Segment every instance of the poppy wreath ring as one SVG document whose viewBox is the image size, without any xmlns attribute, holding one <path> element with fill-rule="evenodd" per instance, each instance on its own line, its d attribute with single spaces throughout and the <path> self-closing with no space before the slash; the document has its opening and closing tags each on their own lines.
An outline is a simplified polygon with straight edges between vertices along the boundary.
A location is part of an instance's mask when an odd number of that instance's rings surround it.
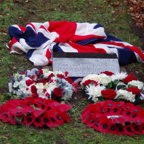
<svg viewBox="0 0 144 144">
<path fill-rule="evenodd" d="M 14 125 L 18 122 L 20 122 L 26 125 L 30 125 L 34 124 L 37 127 L 41 127 L 44 125 L 46 125 L 48 127 L 56 127 L 59 125 L 63 125 L 65 121 L 68 122 L 71 120 L 66 112 L 71 106 L 67 104 L 61 104 L 51 99 L 47 99 L 40 98 L 36 99 L 32 97 L 29 97 L 24 100 L 16 99 L 7 101 L 5 105 L 4 103 L 0 108 L 0 119 L 5 123 L 10 123 L 13 125 Z"/>
<path fill-rule="evenodd" d="M 92 104 L 88 105 L 86 109 L 82 112 L 82 117 L 81 115 L 82 122 L 88 125 L 88 127 L 94 128 L 94 129 L 103 133 L 111 133 L 117 135 L 129 135 L 140 134 L 144 134 L 144 114 L 143 116 L 144 111 L 141 106 L 137 105 L 138 106 L 134 106 L 134 104 L 130 103 L 126 103 L 122 101 L 119 101 L 115 102 L 111 100 L 107 100 L 106 102 L 102 101 L 95 104 Z"/>
</svg>

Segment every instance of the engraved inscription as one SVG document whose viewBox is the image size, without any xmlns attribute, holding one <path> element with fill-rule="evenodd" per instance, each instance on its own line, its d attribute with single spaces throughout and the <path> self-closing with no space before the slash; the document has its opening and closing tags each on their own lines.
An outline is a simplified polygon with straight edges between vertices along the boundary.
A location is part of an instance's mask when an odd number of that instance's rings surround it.
<svg viewBox="0 0 144 144">
<path fill-rule="evenodd" d="M 68 71 L 69 73 L 68 77 L 80 77 L 85 76 L 89 74 L 99 74 L 101 72 L 106 71 L 110 71 L 114 73 L 119 73 L 120 71 L 119 62 L 118 64 L 118 59 L 109 58 L 105 59 L 101 58 L 63 58 L 53 57 L 53 71 L 59 70 L 63 72 Z"/>
</svg>

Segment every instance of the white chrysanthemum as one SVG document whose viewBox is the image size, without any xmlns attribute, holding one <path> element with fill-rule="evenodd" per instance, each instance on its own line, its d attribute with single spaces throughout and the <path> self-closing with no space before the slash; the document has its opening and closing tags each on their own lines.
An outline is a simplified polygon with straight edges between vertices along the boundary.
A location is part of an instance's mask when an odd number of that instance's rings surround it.
<svg viewBox="0 0 144 144">
<path fill-rule="evenodd" d="M 137 80 L 133 80 L 129 82 L 128 85 L 132 85 L 137 86 L 140 90 L 143 89 L 144 85 L 143 82 Z"/>
<path fill-rule="evenodd" d="M 82 86 L 82 82 L 83 83 L 88 80 L 92 80 L 99 81 L 99 75 L 94 74 L 90 74 L 88 75 L 82 79 L 81 84 Z"/>
<path fill-rule="evenodd" d="M 89 97 L 88 99 L 93 98 L 91 99 L 95 102 L 99 99 L 97 98 L 102 96 L 101 91 L 105 89 L 105 88 L 106 87 L 102 86 L 97 85 L 99 86 L 92 85 L 88 85 L 90 86 L 86 86 L 86 91 L 85 89 L 86 93 L 90 96 Z"/>
<path fill-rule="evenodd" d="M 113 81 L 118 80 L 122 80 L 127 77 L 127 73 L 122 72 L 118 74 L 116 74 L 111 76 L 111 80 Z"/>
<path fill-rule="evenodd" d="M 42 69 L 43 71 L 44 79 L 49 78 L 47 77 L 54 72 L 50 71 L 49 70 L 49 69 Z"/>
<path fill-rule="evenodd" d="M 105 85 L 105 86 L 109 84 L 108 83 L 112 82 L 111 81 L 111 77 L 105 74 L 101 74 L 99 75 L 99 79 L 98 83 Z"/>
<path fill-rule="evenodd" d="M 123 90 L 121 89 L 117 91 L 117 97 L 116 95 L 115 99 L 119 98 L 117 99 L 124 99 L 128 101 L 133 102 L 135 101 L 135 95 L 131 94 L 133 93 L 125 90 Z M 118 96 L 123 95 L 120 97 Z"/>
</svg>

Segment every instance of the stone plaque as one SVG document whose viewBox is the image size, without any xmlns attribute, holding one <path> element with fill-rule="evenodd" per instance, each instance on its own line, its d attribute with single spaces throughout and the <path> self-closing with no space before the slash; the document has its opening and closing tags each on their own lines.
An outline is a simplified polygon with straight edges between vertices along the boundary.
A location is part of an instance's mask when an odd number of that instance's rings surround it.
<svg viewBox="0 0 144 144">
<path fill-rule="evenodd" d="M 114 73 L 120 73 L 120 69 L 118 59 L 116 55 L 116 54 L 95 53 L 70 53 L 54 52 L 53 55 L 53 62 L 52 67 L 53 71 L 57 71 L 58 70 L 63 72 L 67 71 L 69 72 L 68 76 L 71 77 L 81 77 L 85 76 L 89 74 L 98 74 L 104 71 L 110 71 Z"/>
</svg>

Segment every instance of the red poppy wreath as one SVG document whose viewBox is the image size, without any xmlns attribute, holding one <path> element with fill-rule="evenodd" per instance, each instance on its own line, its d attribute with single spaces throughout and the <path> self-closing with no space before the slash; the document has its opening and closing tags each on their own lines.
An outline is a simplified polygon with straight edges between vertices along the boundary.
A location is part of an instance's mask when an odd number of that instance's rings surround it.
<svg viewBox="0 0 144 144">
<path fill-rule="evenodd" d="M 141 106 L 137 105 L 138 106 L 134 106 L 134 104 L 128 102 L 128 103 L 122 102 L 124 101 L 115 102 L 111 100 L 107 100 L 106 102 L 102 101 L 95 104 L 90 104 L 82 113 L 82 117 L 81 115 L 82 122 L 88 125 L 88 127 L 94 128 L 94 129 L 103 133 L 111 133 L 117 135 L 129 135 L 140 134 L 144 134 L 144 114 L 143 116 L 144 111 Z"/>
<path fill-rule="evenodd" d="M 5 105 L 4 103 L 0 108 L 0 118 L 4 123 L 8 123 L 8 122 L 14 125 L 18 122 L 20 122 L 26 125 L 30 125 L 34 124 L 37 127 L 41 127 L 44 125 L 48 126 L 49 127 L 56 127 L 59 125 L 63 125 L 65 121 L 68 122 L 71 120 L 66 112 L 71 106 L 67 104 L 61 104 L 51 99 L 47 99 L 40 98 L 36 99 L 32 97 L 28 97 L 23 100 L 18 99 L 12 100 L 7 101 Z"/>
</svg>

